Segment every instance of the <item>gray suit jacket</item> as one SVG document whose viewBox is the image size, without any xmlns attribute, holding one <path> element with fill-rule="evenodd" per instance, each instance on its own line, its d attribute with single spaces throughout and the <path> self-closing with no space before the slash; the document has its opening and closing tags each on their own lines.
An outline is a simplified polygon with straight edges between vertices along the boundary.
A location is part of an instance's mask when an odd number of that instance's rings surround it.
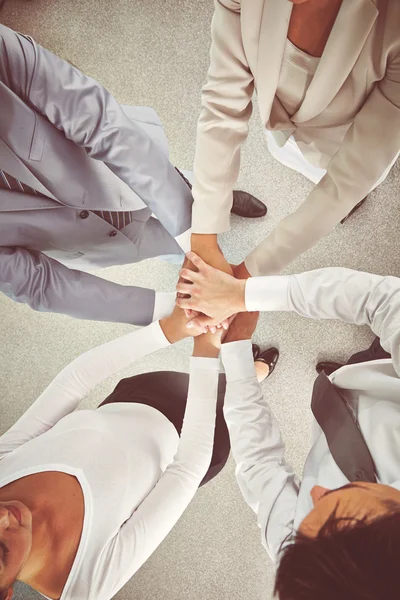
<svg viewBox="0 0 400 600">
<path fill-rule="evenodd" d="M 86 272 L 97 268 L 134 262 L 137 253 L 134 241 L 153 212 L 171 236 L 176 237 L 190 227 L 192 198 L 190 191 L 168 159 L 168 145 L 156 113 L 148 108 L 122 107 L 100 84 L 38 45 L 31 39 L 0 25 L 0 168 L 47 197 L 0 190 L 0 289 L 16 301 L 28 303 L 33 309 L 64 313 L 80 318 L 146 324 L 152 320 L 155 294 L 153 290 L 114 284 Z M 136 211 L 129 238 L 92 213 L 85 219 L 83 211 L 104 210 Z"/>
</svg>

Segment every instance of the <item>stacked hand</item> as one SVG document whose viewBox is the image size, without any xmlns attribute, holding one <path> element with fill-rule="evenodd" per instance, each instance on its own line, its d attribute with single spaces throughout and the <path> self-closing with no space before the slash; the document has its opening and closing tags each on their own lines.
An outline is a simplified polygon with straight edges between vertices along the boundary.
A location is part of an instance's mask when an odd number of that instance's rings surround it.
<svg viewBox="0 0 400 600">
<path fill-rule="evenodd" d="M 195 337 L 194 350 L 194 356 L 200 356 L 217 357 L 219 353 L 222 340 L 226 332 L 224 329 L 218 329 L 214 334 L 210 332 L 204 334 L 205 328 L 194 324 L 189 328 L 187 327 L 189 320 L 181 308 L 175 307 L 171 315 L 161 320 L 160 325 L 165 336 L 171 344 L 178 342 L 188 337 Z"/>
<path fill-rule="evenodd" d="M 177 298 L 177 305 L 182 308 L 194 310 L 203 313 L 203 317 L 192 319 L 191 324 L 198 326 L 216 326 L 238 312 L 245 311 L 245 279 L 237 279 L 233 276 L 208 265 L 198 256 L 193 252 L 188 252 L 187 257 L 198 271 L 194 271 L 184 267 L 180 273 L 181 279 L 178 283 L 177 290 L 182 295 Z"/>
<path fill-rule="evenodd" d="M 208 329 L 214 331 L 222 325 L 225 330 L 232 321 L 235 323 L 234 331 L 242 333 L 239 339 L 243 339 L 243 331 L 252 334 L 256 326 L 258 318 L 258 313 L 236 314 L 246 312 L 245 297 L 245 280 L 250 276 L 244 264 L 233 268 L 233 275 L 209 265 L 194 252 L 188 252 L 187 259 L 196 270 L 189 269 L 186 265 L 180 272 L 180 279 L 177 286 L 178 296 L 176 301 L 178 306 L 191 313 L 187 327 L 196 330 L 200 329 L 204 331 Z M 233 336 L 228 335 L 227 340 Z"/>
</svg>

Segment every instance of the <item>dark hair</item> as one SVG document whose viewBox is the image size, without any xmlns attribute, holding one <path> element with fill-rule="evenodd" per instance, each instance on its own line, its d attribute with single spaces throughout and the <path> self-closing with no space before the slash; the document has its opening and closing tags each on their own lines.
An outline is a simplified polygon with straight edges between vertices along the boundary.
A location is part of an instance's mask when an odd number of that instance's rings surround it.
<svg viewBox="0 0 400 600">
<path fill-rule="evenodd" d="M 274 593 L 281 600 L 394 600 L 400 598 L 399 573 L 400 541 L 400 505 L 389 501 L 386 508 L 394 511 L 371 521 L 367 517 L 354 523 L 354 519 L 336 517 L 336 509 L 330 516 L 316 537 L 309 537 L 299 532 L 295 533 L 291 541 L 283 550 L 277 573 Z"/>
</svg>

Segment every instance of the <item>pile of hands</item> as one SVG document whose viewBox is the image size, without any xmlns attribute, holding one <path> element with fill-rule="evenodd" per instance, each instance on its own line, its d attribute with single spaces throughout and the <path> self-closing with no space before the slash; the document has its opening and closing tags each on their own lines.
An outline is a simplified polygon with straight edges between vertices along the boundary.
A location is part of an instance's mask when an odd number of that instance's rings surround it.
<svg viewBox="0 0 400 600">
<path fill-rule="evenodd" d="M 235 266 L 228 263 L 218 248 L 218 252 L 214 252 L 210 259 L 212 265 L 192 251 L 187 254 L 177 286 L 176 306 L 172 314 L 160 323 L 169 342 L 174 343 L 188 337 L 195 337 L 194 356 L 218 356 L 220 348 L 222 342 L 231 342 L 251 338 L 257 324 L 259 314 L 246 312 L 245 297 L 246 280 L 250 277 L 244 263 Z"/>
</svg>

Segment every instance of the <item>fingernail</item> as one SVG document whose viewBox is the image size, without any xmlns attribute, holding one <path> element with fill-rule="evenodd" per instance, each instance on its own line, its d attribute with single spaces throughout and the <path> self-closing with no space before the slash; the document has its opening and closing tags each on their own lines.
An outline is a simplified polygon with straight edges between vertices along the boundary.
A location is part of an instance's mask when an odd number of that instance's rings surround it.
<svg viewBox="0 0 400 600">
<path fill-rule="evenodd" d="M 190 329 L 191 328 L 193 328 L 193 323 L 189 322 L 190 323 L 187 323 L 186 327 Z"/>
<path fill-rule="evenodd" d="M 223 327 L 225 330 L 228 330 L 228 325 L 226 324 L 224 324 Z"/>
</svg>

